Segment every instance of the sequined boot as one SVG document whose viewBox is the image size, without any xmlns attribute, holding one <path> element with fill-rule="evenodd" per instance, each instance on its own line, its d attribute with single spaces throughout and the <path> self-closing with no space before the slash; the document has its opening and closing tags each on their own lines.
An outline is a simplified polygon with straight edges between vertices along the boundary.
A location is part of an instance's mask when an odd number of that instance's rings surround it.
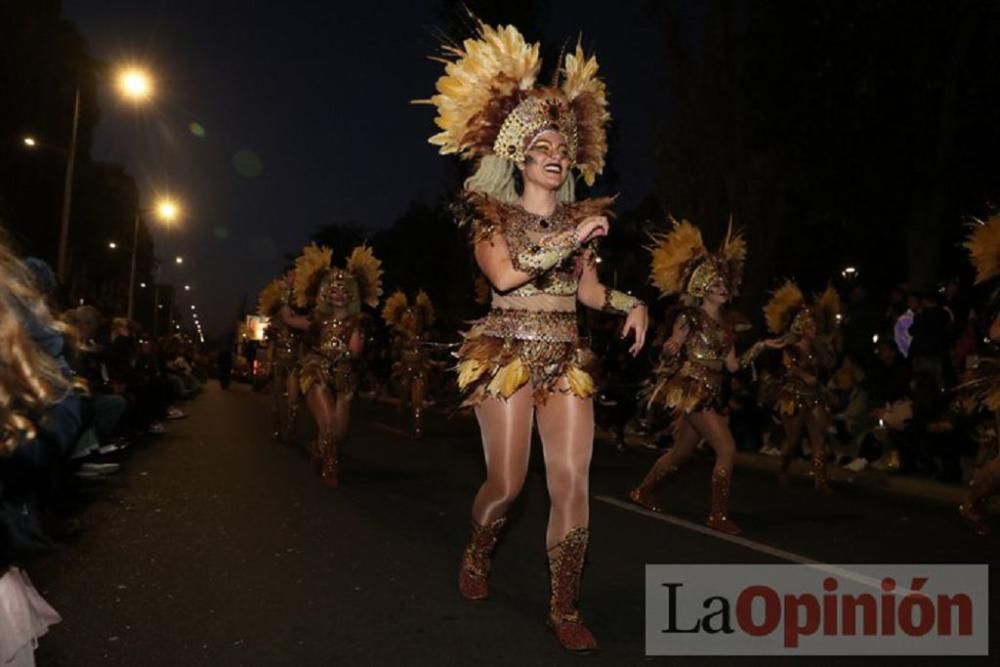
<svg viewBox="0 0 1000 667">
<path fill-rule="evenodd" d="M 460 567 L 458 586 L 460 594 L 468 600 L 482 600 L 488 598 L 488 577 L 491 565 L 492 554 L 497 544 L 499 533 L 506 522 L 506 518 L 502 517 L 483 527 L 473 520 L 470 540 L 464 551 Z"/>
<path fill-rule="evenodd" d="M 991 535 L 992 529 L 985 517 L 986 507 L 990 497 L 997 489 L 1000 470 L 994 472 L 993 468 L 1000 468 L 1000 459 L 981 468 L 974 477 L 968 497 L 959 507 L 959 512 L 963 519 L 972 526 L 976 533 L 982 536 Z"/>
<path fill-rule="evenodd" d="M 572 529 L 563 540 L 549 551 L 549 561 L 551 580 L 550 610 L 548 624 L 564 649 L 577 652 L 589 652 L 597 649 L 597 642 L 583 622 L 576 606 L 579 597 L 582 573 L 589 535 L 588 529 L 582 527 Z"/>
<path fill-rule="evenodd" d="M 711 482 L 711 510 L 706 523 L 708 527 L 730 535 L 737 535 L 741 533 L 739 526 L 732 520 L 728 516 L 731 486 L 731 473 L 723 468 L 715 467 L 713 471 Z"/>
<path fill-rule="evenodd" d="M 338 460 L 337 443 L 335 439 L 332 435 L 321 435 L 319 438 L 319 453 L 321 460 L 321 479 L 323 484 L 331 488 L 336 488 L 338 485 Z"/>
<path fill-rule="evenodd" d="M 657 461 L 638 487 L 632 490 L 628 495 L 629 499 L 634 503 L 646 509 L 656 512 L 663 512 L 662 508 L 655 503 L 652 495 L 659 482 L 677 472 L 678 467 L 668 462 L 661 463 Z M 670 456 L 669 452 L 666 456 Z"/>
<path fill-rule="evenodd" d="M 814 479 L 814 487 L 816 491 L 823 495 L 833 495 L 833 490 L 829 485 L 827 481 L 827 460 L 825 447 L 819 447 L 812 454 L 811 462 Z"/>
</svg>

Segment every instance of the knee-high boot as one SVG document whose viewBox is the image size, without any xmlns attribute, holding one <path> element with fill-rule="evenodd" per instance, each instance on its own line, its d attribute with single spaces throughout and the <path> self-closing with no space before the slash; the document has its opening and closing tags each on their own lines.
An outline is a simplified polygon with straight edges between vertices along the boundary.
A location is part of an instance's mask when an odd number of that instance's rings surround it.
<svg viewBox="0 0 1000 667">
<path fill-rule="evenodd" d="M 724 468 L 716 467 L 713 471 L 711 482 L 711 510 L 706 525 L 710 528 L 732 535 L 738 535 L 741 531 L 740 527 L 728 516 L 730 502 L 731 482 L 731 472 Z"/>
<path fill-rule="evenodd" d="M 597 642 L 582 620 L 577 605 L 580 592 L 582 573 L 589 536 L 588 528 L 578 527 L 569 531 L 560 543 L 551 549 L 548 554 L 551 580 L 550 608 L 548 622 L 561 645 L 567 650 L 580 652 L 591 651 L 597 649 Z"/>
<path fill-rule="evenodd" d="M 461 595 L 470 600 L 482 600 L 488 598 L 488 577 L 492 561 L 492 555 L 497 543 L 500 532 L 506 522 L 506 518 L 502 517 L 486 525 L 480 525 L 473 520 L 470 539 L 463 553 L 458 580 L 458 587 Z"/>
</svg>

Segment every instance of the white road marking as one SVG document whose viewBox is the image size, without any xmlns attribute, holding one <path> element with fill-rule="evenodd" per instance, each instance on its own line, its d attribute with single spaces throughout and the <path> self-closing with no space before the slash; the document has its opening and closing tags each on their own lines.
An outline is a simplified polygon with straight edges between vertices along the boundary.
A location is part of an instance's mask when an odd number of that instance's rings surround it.
<svg viewBox="0 0 1000 667">
<path fill-rule="evenodd" d="M 648 510 L 628 501 L 608 496 L 594 496 L 594 500 L 708 536 L 718 539 L 770 556 L 790 562 L 804 565 L 837 577 L 853 581 L 876 589 L 881 590 L 880 580 L 846 569 L 743 537 L 730 535 L 711 529 L 706 526 L 672 515 Z"/>
</svg>

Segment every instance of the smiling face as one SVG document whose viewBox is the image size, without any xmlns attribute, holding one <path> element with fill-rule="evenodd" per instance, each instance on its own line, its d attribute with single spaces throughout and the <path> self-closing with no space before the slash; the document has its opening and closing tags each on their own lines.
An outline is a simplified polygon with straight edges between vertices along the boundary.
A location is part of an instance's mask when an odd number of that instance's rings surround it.
<svg viewBox="0 0 1000 667">
<path fill-rule="evenodd" d="M 321 284 L 317 300 L 317 307 L 322 310 L 340 310 L 350 308 L 358 299 L 358 289 L 356 281 L 347 271 L 335 268 L 328 273 Z"/>
<path fill-rule="evenodd" d="M 548 190 L 558 190 L 568 176 L 571 163 L 570 148 L 562 135 L 554 130 L 545 130 L 534 137 L 525 153 L 525 162 L 520 166 L 526 186 L 529 183 Z"/>
</svg>

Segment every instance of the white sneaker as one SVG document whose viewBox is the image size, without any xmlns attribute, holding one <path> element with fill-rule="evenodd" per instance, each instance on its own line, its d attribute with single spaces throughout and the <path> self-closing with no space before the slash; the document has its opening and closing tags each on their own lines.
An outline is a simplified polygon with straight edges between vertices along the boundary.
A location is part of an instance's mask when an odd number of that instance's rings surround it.
<svg viewBox="0 0 1000 667">
<path fill-rule="evenodd" d="M 847 464 L 842 467 L 845 469 L 854 472 L 861 472 L 865 470 L 868 465 L 868 461 L 862 457 L 858 457 L 853 460 Z"/>
<path fill-rule="evenodd" d="M 167 419 L 172 420 L 177 420 L 186 418 L 187 414 L 180 410 L 176 408 L 169 408 L 167 412 Z"/>
<path fill-rule="evenodd" d="M 90 473 L 98 475 L 106 475 L 115 473 L 120 469 L 120 465 L 116 463 L 85 463 L 80 466 L 80 472 L 86 473 Z"/>
<path fill-rule="evenodd" d="M 160 422 L 155 422 L 148 428 L 148 433 L 154 435 L 161 435 L 167 433 L 167 430 L 164 424 Z"/>
</svg>

